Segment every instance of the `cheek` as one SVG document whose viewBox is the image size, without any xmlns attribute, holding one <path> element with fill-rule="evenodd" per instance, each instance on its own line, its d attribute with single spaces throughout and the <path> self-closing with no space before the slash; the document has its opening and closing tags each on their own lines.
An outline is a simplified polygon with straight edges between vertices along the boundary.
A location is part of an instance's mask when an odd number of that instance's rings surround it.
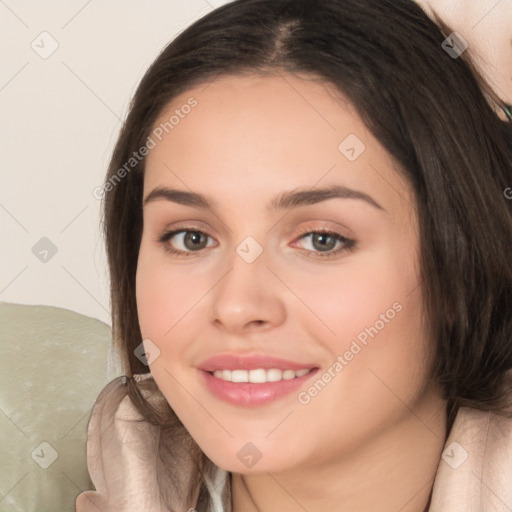
<svg viewBox="0 0 512 512">
<path fill-rule="evenodd" d="M 320 331 L 333 348 L 342 349 L 355 337 L 362 333 L 362 339 L 366 330 L 377 324 L 378 331 L 389 331 L 388 327 L 392 324 L 401 324 L 395 320 L 407 316 L 412 327 L 420 320 L 422 304 L 412 292 L 417 287 L 419 278 L 414 257 L 404 259 L 397 248 L 390 246 L 383 246 L 379 250 L 351 255 L 339 264 L 327 270 L 289 275 L 289 280 L 293 282 L 293 289 L 314 315 L 307 315 L 310 325 L 314 323 L 317 329 L 315 338 Z M 397 313 L 396 309 L 403 309 L 402 313 Z"/>
<path fill-rule="evenodd" d="M 428 383 L 428 357 L 430 346 L 429 341 L 424 335 L 421 324 L 421 313 L 419 293 L 415 292 L 409 297 L 401 300 L 393 318 L 386 321 L 372 323 L 359 333 L 364 335 L 363 343 L 358 336 L 351 341 L 347 351 L 343 353 L 344 367 L 332 390 L 331 403 L 327 400 L 323 405 L 328 410 L 350 410 L 352 421 L 362 424 L 371 417 L 376 426 L 388 424 L 392 417 L 398 418 L 414 405 L 422 395 Z M 338 405 L 332 409 L 332 402 Z M 331 421 L 337 420 L 335 414 Z"/>
<path fill-rule="evenodd" d="M 337 334 L 323 337 L 332 355 L 332 363 L 339 362 L 331 371 L 334 376 L 315 404 L 332 423 L 356 421 L 364 424 L 370 417 L 377 423 L 386 422 L 390 415 L 400 415 L 407 409 L 404 404 L 415 402 L 428 380 L 428 359 L 432 346 L 425 333 L 423 318 L 423 303 L 414 259 L 396 261 L 396 255 L 382 253 L 373 262 L 351 267 L 351 272 L 335 285 L 326 280 L 324 284 L 333 299 L 329 305 L 323 298 L 324 309 L 317 312 Z M 323 300 L 319 294 L 311 298 L 320 309 Z"/>
<path fill-rule="evenodd" d="M 425 333 L 423 318 L 423 306 L 417 261 L 410 245 L 403 247 L 397 244 L 375 252 L 355 257 L 347 265 L 338 267 L 328 274 L 297 278 L 295 290 L 305 301 L 316 317 L 308 315 L 309 321 L 302 321 L 303 328 L 307 329 L 313 338 L 321 341 L 331 355 L 333 364 L 341 355 L 342 366 L 332 390 L 336 389 L 343 401 L 350 400 L 347 395 L 365 397 L 361 403 L 362 408 L 376 402 L 372 397 L 384 397 L 390 394 L 384 382 L 404 396 L 421 386 L 428 370 L 426 363 L 432 346 Z"/>
<path fill-rule="evenodd" d="M 149 338 L 160 346 L 162 341 L 170 336 L 170 331 L 184 313 L 184 308 L 193 297 L 188 300 L 187 295 L 191 295 L 190 288 L 185 285 L 186 273 L 175 270 L 171 272 L 169 267 L 166 263 L 165 258 L 160 255 L 158 250 L 149 247 L 147 242 L 142 241 L 139 254 L 136 277 L 136 297 L 138 318 L 143 338 Z"/>
<path fill-rule="evenodd" d="M 140 247 L 136 277 L 136 295 L 138 319 L 143 339 L 148 339 L 159 348 L 159 358 L 151 364 L 151 371 L 156 377 L 166 370 L 179 371 L 180 364 L 186 364 L 190 357 L 191 339 L 198 338 L 197 334 L 204 326 L 207 313 L 205 309 L 207 301 L 202 300 L 215 282 L 217 275 L 214 269 L 196 269 L 194 265 L 170 263 L 169 257 L 163 250 L 151 246 L 147 240 L 143 240 Z"/>
</svg>

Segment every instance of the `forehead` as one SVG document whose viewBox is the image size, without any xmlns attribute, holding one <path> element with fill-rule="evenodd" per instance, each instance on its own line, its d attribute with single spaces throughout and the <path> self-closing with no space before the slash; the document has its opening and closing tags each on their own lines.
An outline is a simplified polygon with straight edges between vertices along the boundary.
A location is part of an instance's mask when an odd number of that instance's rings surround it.
<svg viewBox="0 0 512 512">
<path fill-rule="evenodd" d="M 379 188 L 392 200 L 396 200 L 397 188 L 401 188 L 402 195 L 409 194 L 407 183 L 398 175 L 396 163 L 366 127 L 353 105 L 330 84 L 284 73 L 275 75 L 224 76 L 212 82 L 196 86 L 174 98 L 161 114 L 153 127 L 152 136 L 156 144 L 146 159 L 145 191 L 159 185 L 184 185 L 197 191 L 215 188 L 228 194 L 251 190 L 251 196 L 245 199 L 256 198 L 258 190 L 298 187 L 313 187 L 317 184 L 340 183 L 346 186 L 369 190 Z"/>
</svg>

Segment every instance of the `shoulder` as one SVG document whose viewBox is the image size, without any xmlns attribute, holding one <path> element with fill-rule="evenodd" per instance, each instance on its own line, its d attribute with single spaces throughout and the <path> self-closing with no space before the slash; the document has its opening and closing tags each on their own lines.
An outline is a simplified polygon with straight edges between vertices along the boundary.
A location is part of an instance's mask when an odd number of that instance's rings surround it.
<svg viewBox="0 0 512 512">
<path fill-rule="evenodd" d="M 128 393 L 128 377 L 118 377 L 108 384 L 100 393 L 93 407 L 87 429 L 87 467 L 95 490 L 82 493 L 77 500 L 77 512 L 88 512 L 101 504 L 102 511 L 135 511 L 142 510 L 150 504 L 150 510 L 167 511 L 162 505 L 156 465 L 158 454 L 160 434 L 160 428 L 146 421 L 133 404 Z M 156 386 L 151 378 L 140 384 L 140 390 L 146 398 L 155 395 Z"/>
<path fill-rule="evenodd" d="M 468 512 L 484 512 L 505 509 L 512 506 L 512 489 L 509 484 L 512 480 L 512 417 L 466 407 L 460 407 L 444 447 L 435 480 L 430 511 L 435 512 L 449 510 L 464 510 Z"/>
<path fill-rule="evenodd" d="M 181 509 L 210 510 L 210 504 L 222 503 L 223 508 L 213 508 L 217 511 L 229 510 L 229 481 L 219 481 L 220 477 L 228 474 L 207 461 L 204 483 L 206 492 L 200 505 L 198 501 L 202 485 L 197 486 L 197 469 L 190 455 L 188 440 L 183 437 L 184 428 L 176 417 L 176 426 L 162 426 L 156 421 L 150 421 L 142 415 L 132 401 L 129 389 L 135 386 L 136 390 L 151 406 L 158 415 L 170 409 L 150 373 L 130 378 L 120 376 L 108 384 L 97 397 L 90 416 L 87 432 L 87 467 L 95 490 L 81 492 L 76 502 L 76 512 L 139 512 L 145 510 L 164 512 Z"/>
</svg>

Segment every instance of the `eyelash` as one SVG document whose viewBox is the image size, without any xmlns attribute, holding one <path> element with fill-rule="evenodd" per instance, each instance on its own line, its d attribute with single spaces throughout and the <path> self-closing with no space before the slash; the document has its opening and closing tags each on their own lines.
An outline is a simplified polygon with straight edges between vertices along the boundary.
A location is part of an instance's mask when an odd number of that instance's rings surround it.
<svg viewBox="0 0 512 512">
<path fill-rule="evenodd" d="M 356 246 L 355 240 L 349 239 L 335 232 L 320 228 L 315 230 L 307 229 L 302 230 L 297 239 L 303 239 L 306 235 L 317 234 L 324 234 L 335 238 L 335 240 L 343 243 L 342 247 L 334 251 L 323 252 L 304 249 L 302 250 L 311 258 L 331 258 L 343 252 L 350 252 L 354 250 Z M 196 253 L 200 253 L 203 249 L 196 251 L 182 251 L 172 248 L 168 243 L 169 240 L 179 233 L 191 233 L 189 232 L 203 234 L 210 238 L 208 234 L 201 230 L 191 227 L 182 227 L 182 228 L 164 232 L 158 237 L 157 241 L 162 245 L 164 250 L 171 254 L 187 257 L 192 256 Z M 315 254 L 315 256 L 309 256 L 311 253 Z"/>
</svg>

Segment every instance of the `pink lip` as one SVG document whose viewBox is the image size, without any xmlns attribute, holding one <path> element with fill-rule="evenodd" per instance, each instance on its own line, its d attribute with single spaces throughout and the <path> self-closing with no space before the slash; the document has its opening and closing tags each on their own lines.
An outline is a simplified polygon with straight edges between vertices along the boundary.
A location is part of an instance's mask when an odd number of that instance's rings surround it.
<svg viewBox="0 0 512 512">
<path fill-rule="evenodd" d="M 259 383 L 235 383 L 227 381 L 214 377 L 213 374 L 207 371 L 200 371 L 203 382 L 212 394 L 218 398 L 231 404 L 244 407 L 251 407 L 263 405 L 282 397 L 294 391 L 298 391 L 305 383 L 309 379 L 318 372 L 318 368 L 314 368 L 306 375 L 288 380 L 283 380 L 275 382 Z M 275 365 L 276 361 L 274 358 L 270 367 L 276 368 L 283 368 L 279 365 Z M 243 369 L 244 365 L 240 365 L 236 368 Z M 246 365 L 244 369 L 248 369 Z"/>
<path fill-rule="evenodd" d="M 269 369 L 273 368 L 297 370 L 304 369 L 316 368 L 316 364 L 300 363 L 279 358 L 262 355 L 258 354 L 254 355 L 228 354 L 220 354 L 207 359 L 200 364 L 198 368 L 206 372 L 212 372 L 219 369 L 247 369 L 247 370 L 260 368 Z"/>
</svg>

